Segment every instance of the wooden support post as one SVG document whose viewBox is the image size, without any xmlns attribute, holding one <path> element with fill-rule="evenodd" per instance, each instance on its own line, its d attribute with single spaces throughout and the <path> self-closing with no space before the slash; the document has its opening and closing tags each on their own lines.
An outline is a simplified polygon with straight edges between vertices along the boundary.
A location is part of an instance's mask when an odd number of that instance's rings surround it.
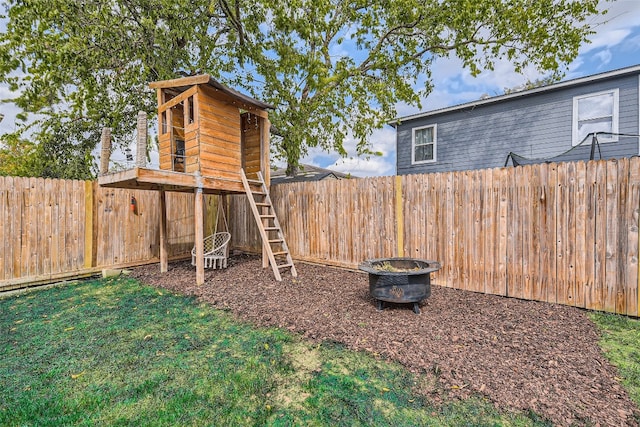
<svg viewBox="0 0 640 427">
<path fill-rule="evenodd" d="M 395 205 L 396 227 L 397 257 L 404 257 L 404 214 L 403 209 L 402 186 L 402 176 L 396 176 L 395 181 Z"/>
<path fill-rule="evenodd" d="M 196 284 L 200 285 L 204 284 L 204 241 L 203 218 L 203 192 L 202 188 L 196 188 L 195 191 L 194 217 L 195 229 L 196 265 Z"/>
<path fill-rule="evenodd" d="M 160 234 L 160 268 L 162 274 L 168 271 L 168 255 L 167 232 L 166 194 L 164 190 L 160 190 Z"/>
<path fill-rule="evenodd" d="M 266 118 L 261 118 L 261 132 L 260 137 L 261 143 L 260 147 L 261 165 L 261 171 L 267 188 L 270 188 L 270 129 L 271 125 L 269 119 L 265 117 Z"/>
<path fill-rule="evenodd" d="M 262 268 L 268 268 L 269 266 L 269 259 L 268 252 L 269 248 L 268 247 L 269 243 L 267 241 L 263 241 L 262 250 Z M 260 209 L 260 215 L 264 215 L 268 214 L 268 209 L 263 207 L 261 208 Z M 267 227 L 269 226 L 268 221 L 268 219 L 262 219 L 262 221 L 263 227 Z"/>
<path fill-rule="evenodd" d="M 137 138 L 136 161 L 136 167 L 146 167 L 147 155 L 147 117 L 145 112 L 139 110 L 137 118 Z"/>
<path fill-rule="evenodd" d="M 229 208 L 228 195 L 223 193 L 219 197 L 218 203 L 222 203 L 222 210 L 225 220 L 224 219 L 225 227 L 225 231 L 231 233 L 233 239 L 233 234 L 231 232 L 227 218 L 229 218 Z M 225 255 L 228 259 L 229 253 L 231 242 L 226 245 L 226 250 Z"/>
<path fill-rule="evenodd" d="M 102 129 L 101 140 L 101 152 L 100 169 L 99 174 L 104 175 L 108 173 L 110 159 L 111 149 L 111 129 L 106 127 Z"/>
<path fill-rule="evenodd" d="M 261 170 L 267 191 L 270 191 L 270 162 L 269 158 L 270 150 L 269 143 L 270 145 L 270 120 L 266 117 L 260 117 L 260 147 L 261 165 L 260 170 Z M 267 247 L 268 243 L 263 241 L 262 250 L 262 267 L 265 268 L 269 267 L 269 259 L 268 254 L 269 248 Z M 269 209 L 261 208 L 261 214 L 267 214 Z M 269 225 L 267 220 L 263 220 L 263 226 L 267 226 Z"/>
</svg>

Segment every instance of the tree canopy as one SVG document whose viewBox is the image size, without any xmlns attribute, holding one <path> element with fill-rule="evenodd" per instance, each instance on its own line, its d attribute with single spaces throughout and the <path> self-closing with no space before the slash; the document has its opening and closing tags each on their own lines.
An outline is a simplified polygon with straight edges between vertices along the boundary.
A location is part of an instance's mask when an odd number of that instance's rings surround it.
<svg viewBox="0 0 640 427">
<path fill-rule="evenodd" d="M 156 96 L 146 86 L 151 81 L 206 72 L 224 82 L 276 106 L 269 118 L 282 135 L 273 148 L 276 155 L 287 161 L 292 172 L 309 147 L 318 147 L 345 155 L 344 140 L 350 134 L 357 140 L 359 153 L 369 153 L 371 132 L 395 117 L 395 106 L 400 102 L 419 107 L 421 98 L 431 91 L 431 65 L 436 58 L 456 55 L 473 74 L 492 69 L 497 60 L 509 59 L 517 72 L 532 64 L 542 72 L 561 73 L 563 66 L 573 60 L 591 32 L 589 18 L 598 13 L 596 0 L 399 0 L 391 2 L 379 0 L 251 0 L 7 0 L 6 5 L 7 30 L 0 36 L 0 80 L 18 93 L 13 100 L 27 120 L 13 134 L 1 136 L 5 149 L 36 150 L 42 176 L 83 177 L 94 172 L 90 158 L 103 126 L 111 127 L 116 144 L 125 144 L 135 128 L 135 113 L 141 109 L 153 117 Z M 419 90 L 414 89 L 418 81 L 426 82 Z"/>
</svg>

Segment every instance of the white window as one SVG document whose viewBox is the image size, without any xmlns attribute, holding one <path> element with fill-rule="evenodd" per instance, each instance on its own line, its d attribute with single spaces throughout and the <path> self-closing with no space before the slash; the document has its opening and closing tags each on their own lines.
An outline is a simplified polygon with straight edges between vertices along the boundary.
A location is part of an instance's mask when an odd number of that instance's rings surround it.
<svg viewBox="0 0 640 427">
<path fill-rule="evenodd" d="M 607 132 L 612 133 L 598 135 L 598 142 L 613 142 L 618 140 L 617 135 L 610 135 L 618 133 L 618 103 L 619 93 L 618 89 L 607 91 L 574 97 L 573 100 L 573 146 L 578 145 L 588 134 L 598 132 Z"/>
<path fill-rule="evenodd" d="M 430 125 L 412 129 L 412 164 L 429 163 L 436 162 L 436 156 L 437 152 L 436 148 L 437 136 L 437 125 Z"/>
</svg>

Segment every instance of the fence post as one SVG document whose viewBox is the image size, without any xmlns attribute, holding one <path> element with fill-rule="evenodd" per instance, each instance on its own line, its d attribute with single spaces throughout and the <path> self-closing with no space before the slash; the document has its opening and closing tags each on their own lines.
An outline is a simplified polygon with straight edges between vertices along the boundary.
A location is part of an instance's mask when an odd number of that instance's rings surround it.
<svg viewBox="0 0 640 427">
<path fill-rule="evenodd" d="M 162 274 L 168 271 L 168 256 L 167 233 L 167 224 L 166 201 L 166 194 L 164 190 L 160 190 L 160 228 L 159 232 L 160 250 L 160 270 Z"/>
<path fill-rule="evenodd" d="M 402 185 L 402 177 L 398 175 L 395 178 L 395 205 L 396 227 L 397 257 L 404 257 L 404 217 L 403 208 Z"/>
<path fill-rule="evenodd" d="M 147 117 L 145 111 L 139 111 L 137 118 L 137 138 L 136 161 L 136 166 L 142 168 L 146 167 L 147 147 Z"/>
<path fill-rule="evenodd" d="M 111 129 L 106 127 L 102 129 L 101 140 L 101 152 L 100 169 L 99 174 L 104 175 L 108 173 L 109 165 L 111 150 Z"/>
<path fill-rule="evenodd" d="M 204 249 L 203 216 L 203 189 L 199 186 L 195 191 L 194 219 L 195 231 L 196 264 L 196 284 L 200 285 L 204 284 Z"/>
</svg>

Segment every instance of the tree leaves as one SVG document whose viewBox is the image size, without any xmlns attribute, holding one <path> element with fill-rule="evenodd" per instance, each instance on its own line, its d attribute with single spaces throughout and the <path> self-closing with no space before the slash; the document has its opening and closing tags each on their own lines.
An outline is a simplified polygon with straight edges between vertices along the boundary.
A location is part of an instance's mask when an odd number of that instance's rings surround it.
<svg viewBox="0 0 640 427">
<path fill-rule="evenodd" d="M 277 107 L 269 117 L 284 137 L 274 141 L 274 155 L 287 161 L 292 171 L 310 146 L 347 155 L 343 144 L 348 135 L 355 137 L 359 153 L 370 153 L 370 132 L 395 117 L 398 102 L 420 107 L 420 99 L 431 91 L 431 65 L 436 58 L 456 54 L 473 74 L 492 68 L 498 59 L 507 58 L 518 72 L 531 64 L 557 78 L 562 66 L 573 59 L 591 31 L 586 20 L 596 12 L 597 0 L 397 0 L 389 3 L 378 0 L 289 0 L 281 3 L 270 0 L 83 0 L 8 0 L 8 30 L 0 36 L 0 80 L 19 92 L 14 101 L 25 113 L 36 114 L 39 131 L 32 134 L 37 144 L 60 150 L 60 159 L 83 152 L 100 140 L 95 137 L 103 126 L 112 127 L 116 146 L 134 131 L 136 111 L 155 112 L 155 97 L 147 87 L 147 82 L 206 72 Z M 426 80 L 422 91 L 413 89 L 419 80 Z M 31 129 L 25 126 L 15 132 L 19 136 Z M 78 173 L 85 174 L 88 168 L 79 168 Z M 51 143 L 53 133 L 59 141 Z"/>
</svg>

